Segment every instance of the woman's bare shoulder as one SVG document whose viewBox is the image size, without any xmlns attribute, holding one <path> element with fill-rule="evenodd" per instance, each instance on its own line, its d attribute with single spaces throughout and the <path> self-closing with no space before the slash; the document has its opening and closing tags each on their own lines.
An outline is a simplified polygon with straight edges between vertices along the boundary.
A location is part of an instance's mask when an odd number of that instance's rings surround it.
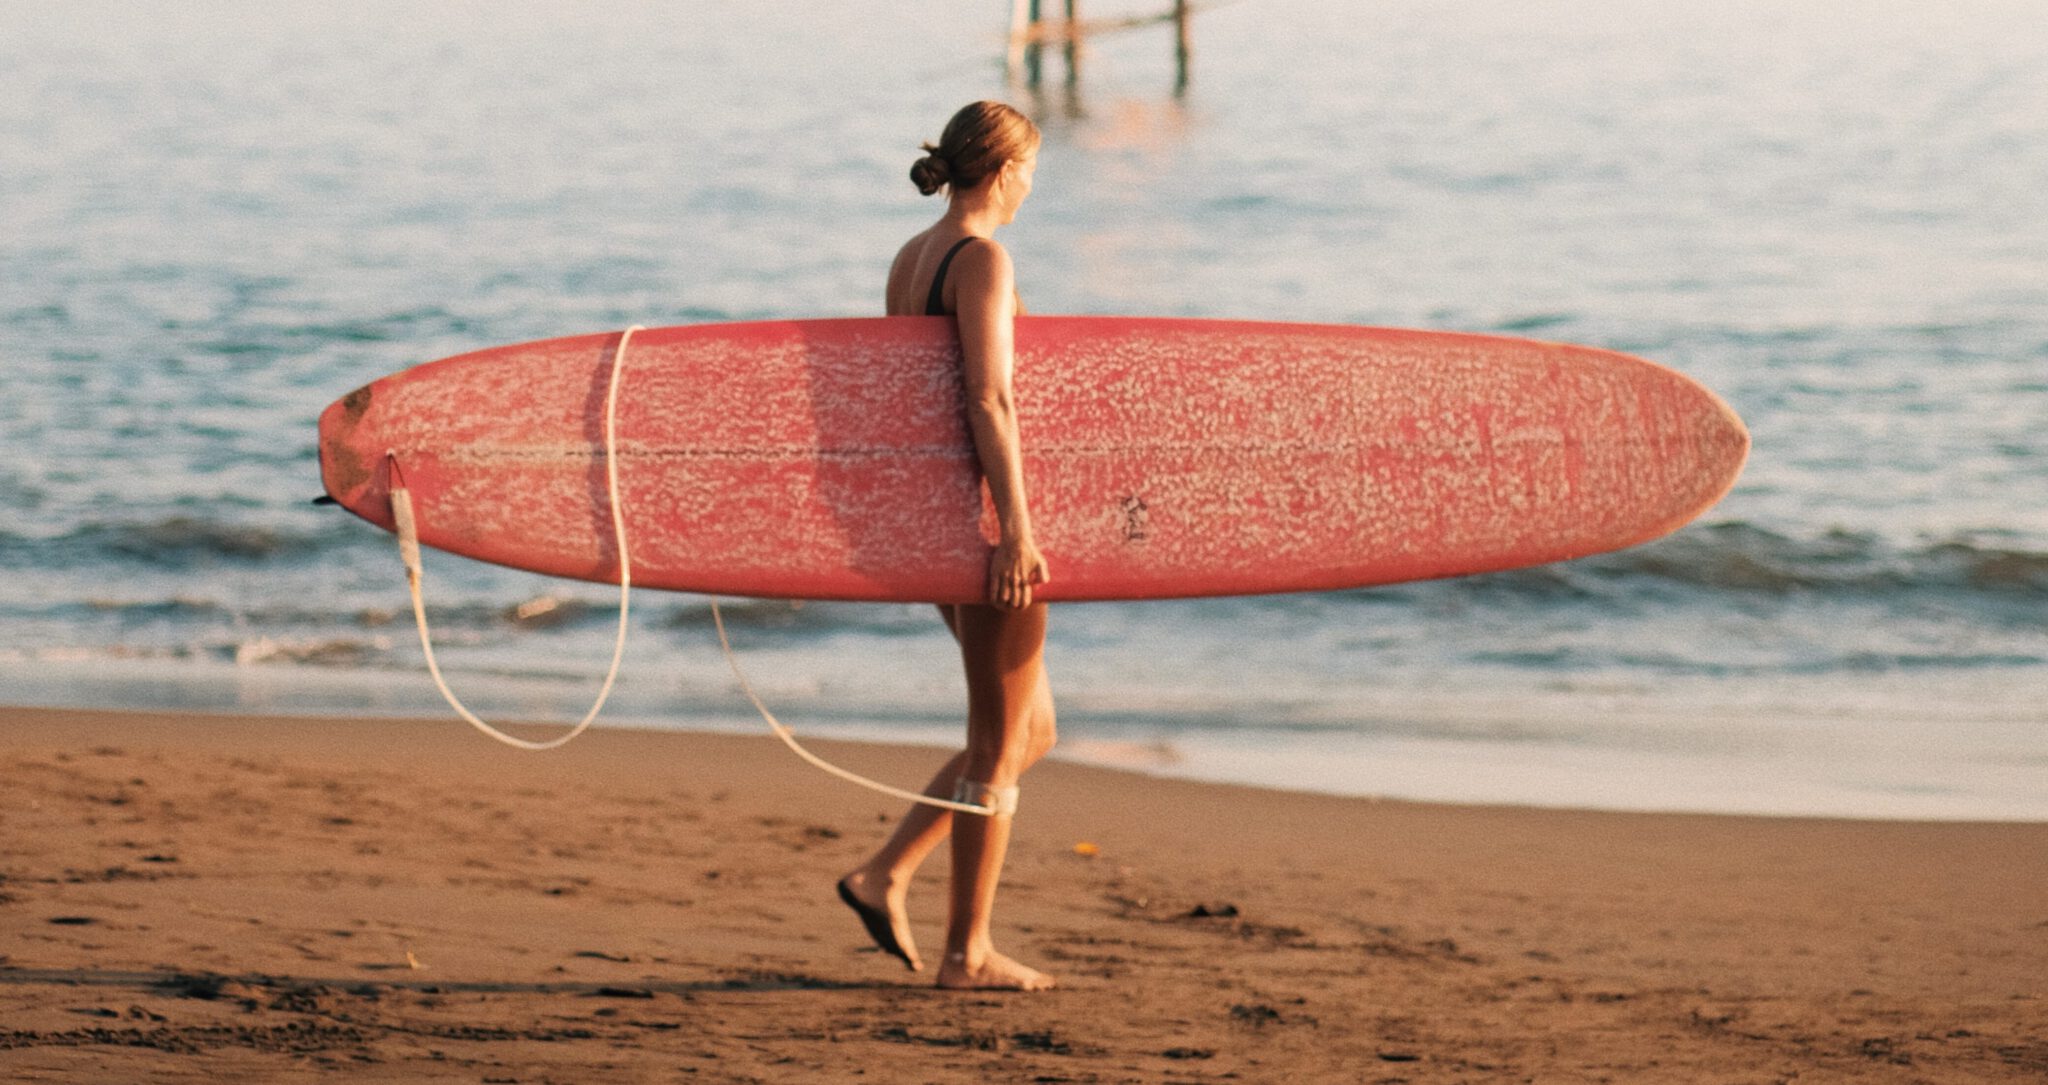
<svg viewBox="0 0 2048 1085">
<path fill-rule="evenodd" d="M 986 283 L 992 286 L 1000 286 L 1013 278 L 1013 265 L 1009 254 L 1000 242 L 992 238 L 977 238 L 959 251 L 954 266 L 964 282 Z"/>
<path fill-rule="evenodd" d="M 1009 254 L 1000 244 L 991 239 L 982 238 L 962 248 L 956 258 L 951 287 L 953 310 L 967 320 L 979 322 L 991 319 L 1006 319 L 1015 315 L 1017 304 L 1014 272 Z"/>
</svg>

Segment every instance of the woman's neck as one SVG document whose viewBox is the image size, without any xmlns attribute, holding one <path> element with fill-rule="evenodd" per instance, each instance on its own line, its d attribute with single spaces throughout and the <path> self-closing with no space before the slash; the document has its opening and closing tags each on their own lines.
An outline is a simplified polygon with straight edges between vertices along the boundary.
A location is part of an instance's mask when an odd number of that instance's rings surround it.
<svg viewBox="0 0 2048 1085">
<path fill-rule="evenodd" d="M 971 191 L 954 195 L 941 222 L 961 233 L 984 238 L 991 237 L 996 229 L 1006 223 L 1004 217 L 985 192 Z"/>
</svg>

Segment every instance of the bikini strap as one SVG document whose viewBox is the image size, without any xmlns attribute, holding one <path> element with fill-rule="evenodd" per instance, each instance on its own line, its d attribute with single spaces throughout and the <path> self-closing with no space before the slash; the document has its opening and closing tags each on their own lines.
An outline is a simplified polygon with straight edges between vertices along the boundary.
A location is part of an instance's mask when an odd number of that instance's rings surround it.
<svg viewBox="0 0 2048 1085">
<path fill-rule="evenodd" d="M 948 315 L 943 306 L 942 291 L 948 269 L 956 254 L 970 242 L 976 240 L 972 235 L 961 240 L 951 247 L 942 259 L 933 279 L 927 302 L 926 315 L 937 316 Z"/>
</svg>

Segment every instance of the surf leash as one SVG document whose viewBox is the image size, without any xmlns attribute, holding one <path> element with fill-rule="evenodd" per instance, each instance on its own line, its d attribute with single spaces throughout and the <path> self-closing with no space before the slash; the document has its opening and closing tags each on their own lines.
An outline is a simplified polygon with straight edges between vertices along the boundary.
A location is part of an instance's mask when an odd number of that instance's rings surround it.
<svg viewBox="0 0 2048 1085">
<path fill-rule="evenodd" d="M 594 702 L 579 723 L 565 733 L 542 742 L 509 735 L 476 715 L 459 700 L 444 678 L 434 652 L 423 597 L 423 572 L 415 511 L 395 450 L 386 452 L 390 473 L 390 500 L 416 622 L 429 672 L 445 700 L 458 714 L 485 735 L 512 747 L 534 751 L 558 748 L 580 735 L 596 718 L 608 698 L 620 669 L 627 637 L 630 599 L 631 571 L 619 482 L 616 449 L 616 407 L 627 346 L 634 332 L 644 329 L 636 325 L 623 331 L 613 359 L 606 402 L 605 431 L 608 497 L 619 562 L 620 601 L 618 625 L 610 667 Z"/>
<path fill-rule="evenodd" d="M 535 751 L 559 748 L 583 733 L 597 717 L 613 688 L 621 666 L 628 628 L 631 572 L 618 470 L 616 408 L 628 343 L 641 326 L 634 325 L 623 332 L 613 358 L 606 401 L 605 434 L 608 498 L 619 562 L 620 591 L 619 620 L 610 667 L 595 700 L 580 722 L 568 731 L 550 740 L 536 741 L 510 735 L 482 719 L 462 703 L 445 680 L 435 655 L 423 598 L 423 571 L 416 514 L 395 450 L 385 453 L 390 470 L 390 501 L 418 631 L 429 672 L 448 705 L 483 734 L 509 746 Z M 885 784 L 833 764 L 805 748 L 754 691 L 731 645 L 717 598 L 708 597 L 720 646 L 741 690 L 775 735 L 802 760 L 840 779 L 898 799 L 964 813 L 992 816 L 1016 811 L 1015 788 L 989 789 L 982 804 L 932 796 Z"/>
<path fill-rule="evenodd" d="M 1016 801 L 1013 793 L 1008 797 L 1007 806 L 1001 797 L 993 798 L 985 805 L 941 798 L 888 785 L 857 774 L 833 764 L 814 754 L 799 743 L 790 729 L 775 717 L 751 686 L 730 644 L 717 598 L 710 598 L 710 606 L 720 645 L 742 691 L 767 723 L 773 733 L 803 760 L 832 775 L 863 787 L 907 801 L 954 811 L 980 815 L 1014 813 Z"/>
</svg>

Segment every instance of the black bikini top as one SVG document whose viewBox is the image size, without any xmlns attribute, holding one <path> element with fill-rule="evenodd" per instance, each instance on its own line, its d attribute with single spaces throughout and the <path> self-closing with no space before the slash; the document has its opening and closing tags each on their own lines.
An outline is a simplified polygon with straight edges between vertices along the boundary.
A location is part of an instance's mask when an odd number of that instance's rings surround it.
<svg viewBox="0 0 2048 1085">
<path fill-rule="evenodd" d="M 944 255 L 932 282 L 927 302 L 926 315 L 935 316 L 949 315 L 943 306 L 942 295 L 943 287 L 948 269 L 955 255 L 970 242 L 977 239 L 971 236 L 959 241 Z"/>
</svg>

